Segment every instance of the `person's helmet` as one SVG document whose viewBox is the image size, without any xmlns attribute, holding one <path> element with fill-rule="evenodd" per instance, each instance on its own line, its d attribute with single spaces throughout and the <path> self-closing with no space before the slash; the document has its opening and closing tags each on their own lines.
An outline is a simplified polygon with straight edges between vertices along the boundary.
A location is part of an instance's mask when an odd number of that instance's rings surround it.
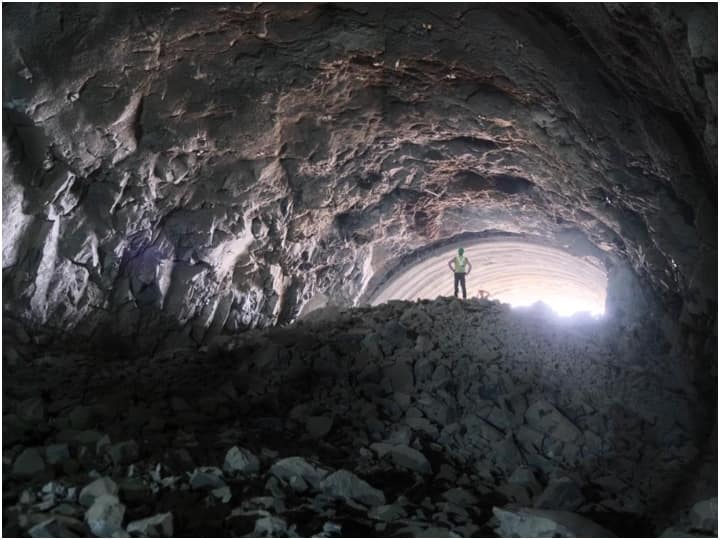
<svg viewBox="0 0 720 540">
<path fill-rule="evenodd" d="M 460 247 L 458 250 L 459 255 L 462 256 L 464 253 L 464 248 Z"/>
</svg>

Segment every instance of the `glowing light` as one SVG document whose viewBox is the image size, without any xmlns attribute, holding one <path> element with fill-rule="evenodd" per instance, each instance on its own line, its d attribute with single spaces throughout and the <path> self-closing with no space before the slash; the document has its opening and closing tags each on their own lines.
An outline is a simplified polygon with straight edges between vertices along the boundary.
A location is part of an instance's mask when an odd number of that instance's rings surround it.
<svg viewBox="0 0 720 540">
<path fill-rule="evenodd" d="M 513 307 L 526 307 L 541 302 L 550 308 L 558 315 L 564 317 L 569 317 L 578 313 L 584 312 L 589 314 L 594 317 L 601 317 L 604 313 L 604 304 L 598 303 L 597 299 L 556 295 L 547 295 L 540 292 L 535 293 L 522 296 L 514 295 L 506 299 L 497 298 L 509 304 Z"/>
<path fill-rule="evenodd" d="M 577 257 L 553 247 L 515 240 L 497 239 L 463 244 L 466 255 L 472 264 L 472 270 L 466 279 L 468 298 L 479 297 L 481 291 L 487 291 L 492 299 L 514 307 L 529 306 L 541 301 L 559 316 L 567 317 L 582 311 L 596 317 L 604 315 L 607 281 L 606 273 L 598 260 Z M 433 298 L 452 295 L 454 279 L 447 262 L 455 257 L 457 246 L 448 246 L 441 252 L 410 266 L 403 272 L 397 274 L 374 294 L 370 303 L 377 304 L 393 299 L 415 300 L 419 298 Z"/>
</svg>

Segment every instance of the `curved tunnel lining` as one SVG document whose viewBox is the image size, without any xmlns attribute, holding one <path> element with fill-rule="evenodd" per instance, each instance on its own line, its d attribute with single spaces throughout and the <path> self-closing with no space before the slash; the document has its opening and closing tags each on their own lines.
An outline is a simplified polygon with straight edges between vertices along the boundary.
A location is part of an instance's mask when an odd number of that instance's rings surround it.
<svg viewBox="0 0 720 540">
<path fill-rule="evenodd" d="M 600 265 L 572 255 L 559 249 L 530 242 L 499 240 L 485 240 L 463 246 L 467 257 L 472 265 L 472 270 L 466 279 L 468 297 L 477 296 L 480 290 L 488 291 L 491 298 L 515 306 L 530 305 L 541 300 L 560 315 L 571 315 L 576 312 L 585 311 L 597 316 L 604 314 L 607 285 L 607 275 Z M 411 266 L 398 274 L 374 294 L 370 301 L 373 306 L 391 300 L 406 300 L 429 299 L 453 294 L 453 275 L 448 266 L 448 261 L 458 253 L 454 247 L 444 250 Z"/>
</svg>

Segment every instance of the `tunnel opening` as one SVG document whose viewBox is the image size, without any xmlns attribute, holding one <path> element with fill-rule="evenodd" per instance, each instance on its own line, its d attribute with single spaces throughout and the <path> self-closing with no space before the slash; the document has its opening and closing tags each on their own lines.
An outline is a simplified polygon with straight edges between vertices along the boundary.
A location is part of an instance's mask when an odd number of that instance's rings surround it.
<svg viewBox="0 0 720 540">
<path fill-rule="evenodd" d="M 579 257 L 557 248 L 530 241 L 487 238 L 483 240 L 469 240 L 460 244 L 472 268 L 466 279 L 467 298 L 480 297 L 482 292 L 488 294 L 491 299 L 517 307 L 523 307 L 542 302 L 558 315 L 567 317 L 582 312 L 598 318 L 605 313 L 607 275 L 601 261 L 593 257 Z M 453 276 L 448 264 L 457 255 L 457 247 L 453 245 L 425 254 L 423 258 L 410 264 L 408 268 L 395 272 L 392 278 L 374 293 L 369 303 L 376 305 L 392 300 L 434 299 L 439 296 L 449 296 L 453 294 Z"/>
</svg>

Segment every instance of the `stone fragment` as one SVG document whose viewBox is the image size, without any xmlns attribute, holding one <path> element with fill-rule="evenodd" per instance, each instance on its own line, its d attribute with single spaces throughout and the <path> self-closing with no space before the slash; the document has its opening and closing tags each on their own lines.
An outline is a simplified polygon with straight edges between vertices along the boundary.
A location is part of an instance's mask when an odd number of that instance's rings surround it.
<svg viewBox="0 0 720 540">
<path fill-rule="evenodd" d="M 85 486 L 80 492 L 78 499 L 79 503 L 86 508 L 91 506 L 98 497 L 102 495 L 118 495 L 118 486 L 110 477 L 101 477 Z"/>
<path fill-rule="evenodd" d="M 692 528 L 705 532 L 710 532 L 717 537 L 718 531 L 718 498 L 715 497 L 710 499 L 704 500 L 697 503 L 690 509 L 690 520 Z"/>
<path fill-rule="evenodd" d="M 85 520 L 90 529 L 96 536 L 105 537 L 111 536 L 121 531 L 125 510 L 125 506 L 121 504 L 118 498 L 113 495 L 104 494 L 97 497 L 85 514 Z"/>
<path fill-rule="evenodd" d="M 329 433 L 333 425 L 333 418 L 324 416 L 309 416 L 306 420 L 305 427 L 310 436 L 316 439 L 322 439 Z"/>
<path fill-rule="evenodd" d="M 375 443 L 370 446 L 381 458 L 388 454 L 392 461 L 396 466 L 406 468 L 417 472 L 421 474 L 432 474 L 432 469 L 430 463 L 422 453 L 406 445 L 392 445 L 385 443 Z"/>
<path fill-rule="evenodd" d="M 139 448 L 137 442 L 133 440 L 129 440 L 106 446 L 105 451 L 112 460 L 115 465 L 123 465 L 128 464 L 138 459 L 139 455 Z"/>
<path fill-rule="evenodd" d="M 270 473 L 278 479 L 289 483 L 292 477 L 296 476 L 303 479 L 306 483 L 315 488 L 319 487 L 320 483 L 328 474 L 327 470 L 315 466 L 306 461 L 304 458 L 295 456 L 282 459 L 276 462 L 270 469 Z"/>
<path fill-rule="evenodd" d="M 195 490 L 210 490 L 225 486 L 225 482 L 222 477 L 222 471 L 216 467 L 198 467 L 191 473 L 190 480 L 190 487 Z"/>
<path fill-rule="evenodd" d="M 134 521 L 129 523 L 126 528 L 127 532 L 131 534 L 137 534 L 143 537 L 171 537 L 173 534 L 173 513 L 167 512 L 143 519 Z"/>
<path fill-rule="evenodd" d="M 573 442 L 581 438 L 582 433 L 576 426 L 551 404 L 543 400 L 539 400 L 530 406 L 525 413 L 525 419 L 529 426 L 556 439 L 566 442 Z"/>
<path fill-rule="evenodd" d="M 72 532 L 60 521 L 56 518 L 51 518 L 40 523 L 30 528 L 27 532 L 30 537 L 45 538 L 58 538 L 77 537 L 77 535 Z"/>
<path fill-rule="evenodd" d="M 546 488 L 543 492 L 537 499 L 533 505 L 537 508 L 573 511 L 577 509 L 586 501 L 579 486 L 570 478 L 565 477 L 551 480 Z"/>
<path fill-rule="evenodd" d="M 533 471 L 528 466 L 521 466 L 515 469 L 507 481 L 512 484 L 517 484 L 525 487 L 533 497 L 542 492 L 542 486 L 538 481 Z"/>
<path fill-rule="evenodd" d="M 45 455 L 47 463 L 53 465 L 58 464 L 70 459 L 70 452 L 68 444 L 60 443 L 62 444 L 56 444 L 50 445 L 45 448 Z"/>
<path fill-rule="evenodd" d="M 139 478 L 123 478 L 118 481 L 118 486 L 121 500 L 131 505 L 148 503 L 153 501 L 153 495 L 151 487 L 143 480 Z"/>
<path fill-rule="evenodd" d="M 38 397 L 32 398 L 23 401 L 18 404 L 16 412 L 17 416 L 22 420 L 31 424 L 36 424 L 43 421 L 46 413 L 44 403 L 42 399 Z"/>
<path fill-rule="evenodd" d="M 241 474 L 253 474 L 259 472 L 260 468 L 260 461 L 253 453 L 246 449 L 235 446 L 227 451 L 222 469 L 227 473 L 232 474 L 238 473 Z"/>
<path fill-rule="evenodd" d="M 342 525 L 332 522 L 326 522 L 323 526 L 323 530 L 314 537 L 326 538 L 342 536 Z"/>
<path fill-rule="evenodd" d="M 348 501 L 355 501 L 368 506 L 381 505 L 385 503 L 385 497 L 382 491 L 374 488 L 366 482 L 347 470 L 339 470 L 326 477 L 320 484 L 320 489 L 326 494 L 332 497 Z"/>
<path fill-rule="evenodd" d="M 210 494 L 224 504 L 228 503 L 232 498 L 232 494 L 229 486 L 224 486 L 213 489 Z"/>
<path fill-rule="evenodd" d="M 13 464 L 12 475 L 24 478 L 29 478 L 44 472 L 45 468 L 45 463 L 39 451 L 34 448 L 26 448 L 18 455 Z"/>
<path fill-rule="evenodd" d="M 403 507 L 398 504 L 391 504 L 387 505 L 383 505 L 372 507 L 368 513 L 368 517 L 372 519 L 387 522 L 391 522 L 402 518 L 407 515 Z"/>
<path fill-rule="evenodd" d="M 477 497 L 463 488 L 455 487 L 457 488 L 452 488 L 446 491 L 441 496 L 447 501 L 462 507 L 472 506 L 476 505 L 479 501 Z"/>
<path fill-rule="evenodd" d="M 498 526 L 493 530 L 502 537 L 530 537 L 534 538 L 573 537 L 615 537 L 614 534 L 595 523 L 579 515 L 569 512 L 516 507 L 499 508 L 493 506 L 493 513 L 498 522 Z"/>
<path fill-rule="evenodd" d="M 253 533 L 255 537 L 272 537 L 287 536 L 287 522 L 281 518 L 273 516 L 261 517 L 256 521 Z"/>
</svg>

